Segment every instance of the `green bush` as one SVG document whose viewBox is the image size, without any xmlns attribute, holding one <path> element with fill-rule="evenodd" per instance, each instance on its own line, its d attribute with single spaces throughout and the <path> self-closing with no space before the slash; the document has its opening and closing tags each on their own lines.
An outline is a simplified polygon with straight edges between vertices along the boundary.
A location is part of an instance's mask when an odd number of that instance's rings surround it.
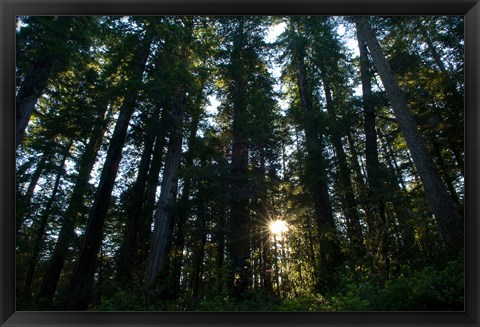
<svg viewBox="0 0 480 327">
<path fill-rule="evenodd" d="M 464 275 L 463 270 L 463 263 L 459 261 L 448 262 L 443 268 L 438 268 L 429 266 L 417 271 L 412 272 L 407 269 L 405 274 L 400 274 L 391 280 L 385 282 L 382 287 L 377 284 L 371 283 L 371 287 L 363 285 L 358 288 L 356 292 L 351 290 L 347 293 L 347 297 L 365 299 L 370 305 L 370 310 L 383 311 L 438 311 L 463 310 Z"/>
<path fill-rule="evenodd" d="M 277 311 L 330 311 L 330 302 L 325 298 L 319 295 L 308 294 L 310 295 L 306 295 L 293 299 L 286 299 L 282 300 L 280 304 L 276 307 Z"/>
<path fill-rule="evenodd" d="M 214 297 L 192 298 L 185 297 L 181 305 L 174 300 L 147 304 L 145 294 L 138 292 L 119 291 L 110 296 L 104 296 L 94 309 L 101 311 L 143 311 L 176 310 L 199 311 L 368 311 L 462 311 L 464 303 L 464 283 L 463 260 L 457 260 L 438 267 L 428 266 L 416 271 L 408 267 L 402 267 L 395 277 L 389 280 L 383 281 L 379 275 L 374 274 L 367 269 L 354 274 L 346 275 L 342 278 L 340 286 L 336 291 L 323 296 L 319 294 L 306 294 L 298 297 L 282 299 L 272 293 L 255 290 L 248 291 L 242 300 L 234 300 L 225 293 Z"/>
<path fill-rule="evenodd" d="M 413 271 L 408 267 L 404 267 L 400 273 L 392 279 L 382 282 L 378 276 L 368 271 L 356 275 L 354 280 L 351 275 L 343 279 L 341 288 L 328 296 L 330 304 L 328 308 L 332 311 L 450 311 L 463 310 L 464 300 L 463 294 L 464 290 L 463 260 L 449 262 L 440 268 L 429 266 L 417 271 Z"/>
<path fill-rule="evenodd" d="M 144 295 L 139 293 L 129 292 L 124 290 L 120 290 L 112 296 L 108 297 L 103 297 L 98 305 L 93 309 L 96 311 L 146 311 L 155 310 L 152 308 L 148 308 Z"/>
</svg>

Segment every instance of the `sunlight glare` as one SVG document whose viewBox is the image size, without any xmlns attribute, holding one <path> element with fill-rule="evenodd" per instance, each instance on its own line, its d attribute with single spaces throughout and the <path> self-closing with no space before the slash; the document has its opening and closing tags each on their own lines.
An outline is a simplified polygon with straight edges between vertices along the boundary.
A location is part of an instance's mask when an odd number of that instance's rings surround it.
<svg viewBox="0 0 480 327">
<path fill-rule="evenodd" d="M 286 222 L 282 220 L 277 220 L 270 222 L 269 227 L 269 228 L 272 234 L 276 235 L 280 235 L 288 231 L 288 227 Z"/>
</svg>

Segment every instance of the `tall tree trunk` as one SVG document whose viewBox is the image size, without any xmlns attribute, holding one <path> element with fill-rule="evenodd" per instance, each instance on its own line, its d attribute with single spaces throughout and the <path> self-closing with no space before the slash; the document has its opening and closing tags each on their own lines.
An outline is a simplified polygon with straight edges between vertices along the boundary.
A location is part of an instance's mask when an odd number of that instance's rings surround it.
<svg viewBox="0 0 480 327">
<path fill-rule="evenodd" d="M 142 221 L 139 227 L 139 236 L 138 238 L 141 243 L 139 244 L 137 249 L 139 261 L 139 266 L 144 270 L 142 275 L 145 275 L 146 263 L 148 262 L 148 258 L 150 246 L 152 223 L 155 207 L 155 203 L 160 174 L 163 162 L 163 153 L 167 142 L 166 137 L 169 131 L 171 131 L 174 127 L 170 122 L 171 110 L 163 109 L 161 115 L 158 129 L 157 130 L 156 138 L 149 171 L 148 173 L 145 194 L 145 198 L 141 212 Z"/>
<path fill-rule="evenodd" d="M 458 213 L 457 209 L 437 172 L 432 159 L 425 145 L 425 143 L 416 126 L 415 121 L 409 110 L 405 99 L 395 79 L 373 31 L 370 26 L 367 18 L 363 16 L 355 17 L 358 32 L 362 37 L 371 53 L 376 68 L 381 78 L 387 94 L 393 108 L 396 118 L 413 158 L 418 174 L 422 181 L 428 201 L 436 218 L 438 228 L 442 237 L 449 256 L 453 258 L 456 257 L 463 246 L 463 224 L 462 219 Z"/>
<path fill-rule="evenodd" d="M 385 157 L 387 164 L 391 171 L 395 179 L 397 187 L 400 187 L 402 191 L 406 192 L 407 188 L 402 171 L 395 157 L 395 153 L 391 146 L 390 142 L 386 135 L 384 135 L 380 129 L 378 131 L 379 139 L 381 143 L 381 147 L 383 151 L 386 155 Z"/>
<path fill-rule="evenodd" d="M 445 79 L 446 91 L 447 98 L 453 98 L 463 104 L 463 95 L 458 92 L 455 81 L 452 78 L 440 56 L 432 40 L 428 31 L 427 27 L 422 24 L 419 24 L 418 28 L 423 37 L 424 42 L 426 43 L 427 47 L 433 58 L 440 72 L 445 75 Z M 464 176 L 464 161 L 463 157 L 455 144 L 455 140 L 446 136 L 447 141 L 447 145 L 454 154 L 457 164 L 462 176 Z M 460 110 L 463 110 L 463 106 L 461 106 Z"/>
<path fill-rule="evenodd" d="M 23 300 L 24 304 L 29 304 L 31 299 L 31 289 L 39 254 L 41 249 L 46 228 L 53 204 L 56 198 L 60 184 L 61 179 L 64 174 L 64 167 L 74 140 L 71 140 L 67 146 L 61 162 L 58 168 L 58 170 L 51 195 L 46 205 L 43 213 L 39 221 L 40 224 L 33 242 L 33 247 L 27 272 L 23 292 Z"/>
<path fill-rule="evenodd" d="M 244 20 L 240 18 L 235 37 L 233 41 L 234 47 L 231 56 L 231 67 L 232 77 L 234 85 L 233 90 L 233 113 L 232 132 L 233 136 L 232 149 L 231 177 L 230 182 L 231 191 L 230 206 L 229 235 L 229 251 L 231 258 L 231 268 L 229 282 L 231 293 L 234 298 L 240 298 L 248 287 L 250 278 L 250 269 L 248 261 L 250 254 L 248 238 L 249 224 L 249 213 L 248 204 L 249 200 L 248 163 L 248 154 L 249 152 L 245 125 L 247 120 L 246 103 L 246 86 L 245 65 L 244 60 L 241 54 L 241 50 L 244 46 L 245 41 Z"/>
<path fill-rule="evenodd" d="M 171 277 L 173 281 L 173 291 L 174 295 L 178 295 L 181 289 L 181 281 L 182 265 L 184 257 L 183 252 L 185 244 L 185 237 L 186 233 L 185 229 L 185 225 L 191 212 L 190 196 L 191 194 L 191 185 L 192 181 L 190 177 L 187 177 L 184 181 L 182 195 L 179 201 L 176 225 L 176 234 L 173 243 L 173 257 L 172 262 Z M 185 168 L 188 170 L 192 163 L 189 159 L 186 159 Z M 188 157 L 187 153 L 186 157 Z"/>
<path fill-rule="evenodd" d="M 354 179 L 356 186 L 357 192 L 360 196 L 361 202 L 362 207 L 366 214 L 368 212 L 368 208 L 367 189 L 364 179 L 364 175 L 361 167 L 359 163 L 359 157 L 357 149 L 351 131 L 347 132 L 347 137 L 349 145 L 350 152 L 352 156 L 352 164 L 354 175 Z"/>
<path fill-rule="evenodd" d="M 464 165 L 465 167 L 464 159 L 462 153 L 462 151 L 458 150 L 458 148 L 451 144 L 450 149 L 454 155 L 455 158 L 459 169 L 462 176 L 464 177 L 465 176 Z"/>
<path fill-rule="evenodd" d="M 185 243 L 185 225 L 190 213 L 190 200 L 192 181 L 191 177 L 187 176 L 184 180 L 182 195 L 179 204 L 179 208 L 177 216 L 177 234 L 174 241 L 174 247 L 173 251 L 174 255 L 172 266 L 172 271 L 171 273 L 174 285 L 174 294 L 176 295 L 180 290 L 180 284 L 181 270 L 183 258 L 183 250 Z M 192 115 L 192 118 L 190 132 L 188 139 L 188 151 L 185 155 L 185 162 L 184 167 L 187 172 L 192 168 L 197 146 L 197 132 L 202 108 L 197 107 Z M 200 104 L 202 95 L 200 95 L 195 102 L 198 106 Z"/>
<path fill-rule="evenodd" d="M 382 181 L 378 157 L 378 152 L 375 111 L 375 107 L 373 101 L 371 87 L 371 76 L 370 65 L 368 61 L 367 49 L 361 34 L 357 32 L 360 56 L 360 70 L 362 89 L 362 95 L 364 114 L 365 148 L 367 177 L 368 183 L 368 202 L 369 202 L 367 214 L 369 231 L 369 235 L 371 239 L 371 246 L 370 251 L 376 256 L 380 256 L 381 262 L 385 262 L 388 257 L 388 236 L 386 232 L 387 226 L 387 222 L 385 212 L 385 201 L 383 197 Z M 388 267 L 376 267 L 380 270 Z"/>
<path fill-rule="evenodd" d="M 334 225 L 333 215 L 328 192 L 327 177 L 325 174 L 326 170 L 326 165 L 321 146 L 322 141 L 317 130 L 317 125 L 313 119 L 312 96 L 312 90 L 307 80 L 304 61 L 303 57 L 298 56 L 297 70 L 298 84 L 303 112 L 303 128 L 305 132 L 307 152 L 307 168 L 309 172 L 309 180 L 310 188 L 314 198 L 316 221 L 319 229 L 323 229 Z"/>
<path fill-rule="evenodd" d="M 148 30 L 138 50 L 132 70 L 131 83 L 131 88 L 126 96 L 120 109 L 120 113 L 112 136 L 93 205 L 89 216 L 83 244 L 80 253 L 72 280 L 70 301 L 67 307 L 70 310 L 83 310 L 87 308 L 90 300 L 96 266 L 96 259 L 103 237 L 103 229 L 115 180 L 117 175 L 122 155 L 122 151 L 125 141 L 128 127 L 130 120 L 135 108 L 135 102 L 138 90 L 140 86 L 146 62 L 150 52 L 150 47 L 153 36 Z"/>
<path fill-rule="evenodd" d="M 147 272 L 145 283 L 147 287 L 153 284 L 158 275 L 165 267 L 167 262 L 168 250 L 171 244 L 172 224 L 172 214 L 176 193 L 176 175 L 179 167 L 182 151 L 183 129 L 183 124 L 186 102 L 186 92 L 183 88 L 179 88 L 174 96 L 172 113 L 174 117 L 174 127 L 170 134 L 169 143 L 165 161 L 165 167 L 163 173 L 160 196 L 154 218 L 154 225 Z"/>
<path fill-rule="evenodd" d="M 269 217 L 268 208 L 268 197 L 267 190 L 268 188 L 266 178 L 266 166 L 265 151 L 260 151 L 260 164 L 257 178 L 260 180 L 258 192 L 258 197 L 260 201 L 259 217 L 263 219 L 258 219 L 256 225 L 258 232 L 254 234 L 254 240 L 257 239 L 258 244 L 256 250 L 260 251 L 260 277 L 262 289 L 267 292 L 273 292 L 273 288 L 272 281 L 269 274 L 266 271 L 272 267 L 270 248 L 270 236 L 268 231 L 265 231 L 264 225 L 264 218 Z M 275 170 L 268 174 L 274 179 L 276 176 Z M 275 216 L 275 212 L 271 213 Z"/>
<path fill-rule="evenodd" d="M 459 207 L 460 205 L 460 201 L 454 186 L 452 178 L 444 160 L 442 155 L 440 146 L 439 142 L 435 139 L 433 139 L 432 142 L 433 149 L 437 165 L 449 192 L 450 195 L 456 206 Z"/>
<path fill-rule="evenodd" d="M 401 252 L 403 252 L 397 256 L 401 260 L 408 260 L 416 255 L 416 244 L 414 236 L 415 230 L 411 218 L 413 215 L 411 209 L 410 199 L 406 195 L 407 189 L 403 179 L 402 174 L 394 155 L 393 151 L 389 145 L 388 141 L 381 131 L 382 130 L 378 130 L 379 140 L 385 139 L 385 141 L 381 143 L 382 152 L 384 153 L 386 162 L 390 175 L 386 175 L 388 188 L 389 188 L 393 191 L 390 202 L 392 203 L 402 237 L 403 248 Z"/>
<path fill-rule="evenodd" d="M 320 248 L 318 270 L 315 272 L 316 276 L 316 289 L 321 292 L 327 291 L 335 286 L 334 267 L 338 263 L 339 247 L 328 190 L 328 182 L 326 172 L 326 164 L 323 154 L 321 133 L 319 133 L 315 118 L 313 113 L 312 90 L 307 79 L 303 53 L 304 49 L 297 49 L 296 59 L 297 69 L 297 83 L 299 90 L 302 109 L 302 126 L 305 132 L 307 153 L 308 186 L 313 196 L 315 213 L 315 219 L 318 231 L 319 242 Z"/>
<path fill-rule="evenodd" d="M 63 215 L 62 226 L 52 255 L 49 261 L 38 296 L 37 302 L 41 308 L 48 306 L 52 303 L 57 287 L 63 267 L 67 257 L 68 249 L 75 236 L 74 229 L 78 222 L 79 217 L 84 205 L 83 198 L 88 187 L 88 183 L 104 134 L 106 131 L 109 118 L 104 117 L 108 106 L 105 104 L 100 104 L 99 109 L 99 114 L 87 145 L 86 146 L 79 163 L 78 173 L 75 184 L 70 198 L 68 207 Z M 112 114 L 111 110 L 107 117 Z"/>
<path fill-rule="evenodd" d="M 35 188 L 37 185 L 38 181 L 44 170 L 49 154 L 47 151 L 44 151 L 40 160 L 38 163 L 36 168 L 31 178 L 27 189 L 24 195 L 19 196 L 16 207 L 16 219 L 17 233 L 19 232 L 22 225 L 24 221 L 25 215 L 28 212 L 34 192 Z"/>
<path fill-rule="evenodd" d="M 225 240 L 227 233 L 227 225 L 226 221 L 228 204 L 228 200 L 226 196 L 229 191 L 227 182 L 222 187 L 218 195 L 218 202 L 216 215 L 218 219 L 215 231 L 214 233 L 217 244 L 216 245 L 217 254 L 216 259 L 216 268 L 217 288 L 219 294 L 224 290 L 225 286 L 225 272 L 224 261 L 226 250 Z M 219 158 L 219 169 L 222 173 L 228 171 L 228 163 L 226 159 L 226 153 Z"/>
<path fill-rule="evenodd" d="M 58 73 L 67 69 L 74 53 L 72 45 L 87 45 L 85 44 L 79 44 L 79 40 L 74 31 L 78 26 L 86 27 L 90 26 L 89 19 L 75 18 L 67 16 L 49 16 L 48 18 L 44 17 L 29 17 L 29 23 L 30 33 L 34 32 L 36 36 L 30 38 L 20 39 L 18 44 L 23 44 L 27 49 L 27 56 L 20 55 L 18 59 L 22 62 L 18 66 L 20 70 L 26 65 L 28 71 L 19 72 L 25 77 L 20 87 L 16 97 L 16 149 L 22 143 L 28 123 L 38 100 L 46 90 L 50 82 Z M 33 54 L 35 58 L 30 58 Z"/>
<path fill-rule="evenodd" d="M 330 132 L 331 136 L 331 140 L 335 150 L 339 169 L 340 181 L 343 205 L 343 209 L 347 224 L 348 235 L 353 245 L 355 255 L 357 259 L 362 258 L 364 254 L 363 237 L 360 222 L 359 214 L 357 208 L 357 204 L 350 176 L 350 169 L 348 166 L 347 160 L 340 133 L 336 117 L 336 111 L 331 88 L 327 80 L 325 78 L 322 80 L 324 89 L 326 101 L 326 105 L 333 127 Z"/>
<path fill-rule="evenodd" d="M 230 183 L 231 187 L 230 218 L 229 224 L 230 238 L 230 246 L 229 251 L 232 258 L 233 287 L 232 291 L 233 297 L 239 297 L 246 290 L 249 283 L 249 267 L 247 263 L 249 256 L 248 232 L 249 220 L 249 216 L 248 203 L 249 197 L 247 168 L 248 158 L 248 146 L 242 136 L 234 136 L 232 148 L 232 158 L 231 179 Z"/>
<path fill-rule="evenodd" d="M 31 72 L 25 79 L 16 97 L 16 148 L 22 143 L 28 123 L 38 100 L 44 92 L 48 85 L 48 81 L 52 73 L 56 61 L 55 57 L 51 57 L 44 60 L 34 63 Z"/>
<path fill-rule="evenodd" d="M 116 278 L 122 287 L 128 288 L 134 284 L 132 273 L 135 267 L 138 267 L 137 253 L 140 243 L 139 235 L 142 227 L 142 221 L 143 217 L 140 215 L 145 198 L 145 193 L 149 169 L 152 156 L 155 137 L 155 130 L 154 125 L 158 124 L 160 109 L 158 106 L 155 112 L 150 118 L 149 116 L 145 134 L 145 140 L 137 175 L 136 181 L 134 182 L 127 209 L 127 221 L 124 232 L 124 239 L 119 252 L 119 257 Z"/>
<path fill-rule="evenodd" d="M 192 297 L 196 298 L 200 295 L 201 277 L 203 272 L 202 268 L 202 264 L 205 253 L 206 235 L 206 227 L 207 221 L 205 204 L 203 202 L 202 195 L 199 195 L 200 199 L 198 199 L 197 210 L 196 232 L 195 235 L 197 239 L 198 245 L 193 250 L 193 267 L 191 283 L 191 291 Z M 199 190 L 200 193 L 204 193 L 206 190 Z"/>
<path fill-rule="evenodd" d="M 433 58 L 440 71 L 440 72 L 447 73 L 447 70 L 444 63 L 435 47 L 429 34 L 427 29 L 425 28 L 423 24 L 419 24 L 417 27 L 420 32 L 421 33 L 429 51 Z"/>
</svg>

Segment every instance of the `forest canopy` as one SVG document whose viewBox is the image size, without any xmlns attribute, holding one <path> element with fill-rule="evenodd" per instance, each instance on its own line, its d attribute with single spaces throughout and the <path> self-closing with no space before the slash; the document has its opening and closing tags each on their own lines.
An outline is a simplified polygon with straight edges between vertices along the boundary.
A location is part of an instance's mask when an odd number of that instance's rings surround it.
<svg viewBox="0 0 480 327">
<path fill-rule="evenodd" d="M 464 22 L 463 16 L 141 16 L 17 16 L 16 43 L 16 310 L 171 311 L 464 311 Z"/>
</svg>

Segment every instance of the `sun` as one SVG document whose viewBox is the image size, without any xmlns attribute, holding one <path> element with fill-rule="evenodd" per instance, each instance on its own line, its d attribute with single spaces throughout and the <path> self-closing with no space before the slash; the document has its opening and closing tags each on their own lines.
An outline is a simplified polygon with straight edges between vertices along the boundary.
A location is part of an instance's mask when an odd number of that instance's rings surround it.
<svg viewBox="0 0 480 327">
<path fill-rule="evenodd" d="M 286 222 L 283 220 L 274 220 L 269 223 L 269 228 L 271 233 L 275 235 L 280 235 L 288 231 L 288 227 Z"/>
</svg>

